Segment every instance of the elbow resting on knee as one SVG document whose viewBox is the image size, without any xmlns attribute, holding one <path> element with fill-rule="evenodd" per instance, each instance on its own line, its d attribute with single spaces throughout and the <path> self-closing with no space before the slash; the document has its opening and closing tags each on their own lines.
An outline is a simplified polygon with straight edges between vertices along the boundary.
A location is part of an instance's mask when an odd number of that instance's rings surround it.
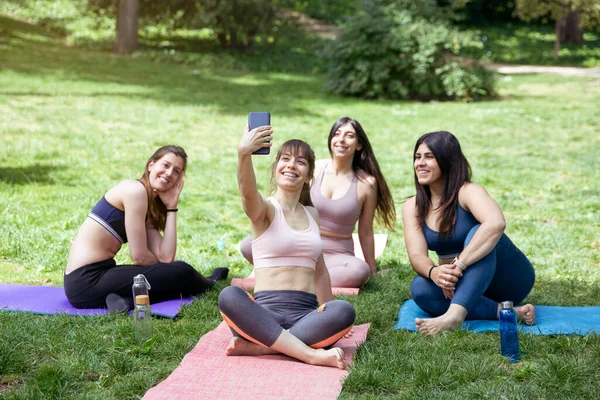
<svg viewBox="0 0 600 400">
<path fill-rule="evenodd" d="M 506 227 L 506 222 L 503 218 L 502 220 L 495 223 L 494 224 L 492 227 L 493 230 L 498 233 L 501 234 L 503 233 Z"/>
<path fill-rule="evenodd" d="M 169 264 L 174 262 L 175 258 L 173 257 L 159 257 L 161 256 L 157 257 L 157 261 L 161 263 L 169 263 Z"/>
</svg>

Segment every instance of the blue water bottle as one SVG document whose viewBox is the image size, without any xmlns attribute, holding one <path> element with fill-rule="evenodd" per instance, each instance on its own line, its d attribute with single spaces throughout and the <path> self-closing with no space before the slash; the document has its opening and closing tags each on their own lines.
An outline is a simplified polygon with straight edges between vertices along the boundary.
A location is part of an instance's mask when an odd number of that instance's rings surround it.
<svg viewBox="0 0 600 400">
<path fill-rule="evenodd" d="M 518 330 L 516 313 L 513 307 L 512 301 L 505 301 L 501 303 L 501 309 L 499 312 L 499 326 L 500 334 L 501 354 L 509 359 L 509 361 L 513 363 L 519 361 L 520 356 L 518 338 Z"/>
</svg>

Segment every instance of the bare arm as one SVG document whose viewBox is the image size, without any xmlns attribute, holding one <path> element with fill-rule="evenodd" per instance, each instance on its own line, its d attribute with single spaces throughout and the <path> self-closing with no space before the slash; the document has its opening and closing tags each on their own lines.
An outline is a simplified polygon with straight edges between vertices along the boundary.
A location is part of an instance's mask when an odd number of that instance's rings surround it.
<svg viewBox="0 0 600 400">
<path fill-rule="evenodd" d="M 252 152 L 266 146 L 271 147 L 271 139 L 272 131 L 271 126 L 259 127 L 251 131 L 248 130 L 248 126 L 246 126 L 243 137 L 238 147 L 238 160 L 237 173 L 238 185 L 242 199 L 244 211 L 251 221 L 254 229 L 264 227 L 265 222 L 268 226 L 267 215 L 269 208 L 268 202 L 262 197 L 257 188 L 255 175 L 252 162 Z"/>
<path fill-rule="evenodd" d="M 323 252 L 318 257 L 315 269 L 315 283 L 316 293 L 319 304 L 323 304 L 333 299 L 330 276 L 327 268 L 324 261 Z M 318 211 L 312 207 L 308 207 L 309 211 L 317 223 L 319 225 L 319 220 Z"/>
<path fill-rule="evenodd" d="M 405 202 L 402 209 L 404 239 L 409 259 L 413 268 L 417 274 L 427 278 L 430 270 L 435 264 L 428 256 L 428 246 L 421 228 L 418 221 L 415 200 L 414 196 Z"/>
<path fill-rule="evenodd" d="M 453 264 L 441 265 L 438 268 L 428 255 L 428 246 L 422 229 L 418 220 L 415 200 L 415 196 L 406 201 L 402 209 L 402 213 L 404 228 L 404 237 L 409 259 L 414 270 L 420 275 L 426 278 L 430 278 L 436 285 L 442 289 L 446 298 L 452 298 L 456 284 L 462 275 L 462 271 Z"/>
<path fill-rule="evenodd" d="M 130 256 L 134 265 L 145 266 L 157 263 L 157 259 L 149 249 L 147 243 L 147 236 L 145 219 L 148 207 L 148 201 L 146 189 L 138 181 L 123 181 L 119 190 L 125 212 L 125 228 L 129 244 L 129 248 Z"/>
<path fill-rule="evenodd" d="M 502 211 L 498 205 L 481 185 L 473 183 L 468 183 L 463 186 L 459 193 L 459 202 L 466 207 L 467 211 L 471 212 L 481 225 L 469 243 L 463 250 L 459 256 L 459 260 L 467 267 L 477 261 L 486 256 L 496 245 L 504 231 L 506 224 Z"/>
<path fill-rule="evenodd" d="M 166 225 L 162 236 L 156 228 L 147 225 L 148 248 L 155 256 L 159 262 L 170 263 L 175 260 L 177 243 L 177 228 L 176 226 L 177 212 L 167 212 L 166 217 Z M 176 209 L 178 204 L 179 197 L 185 182 L 185 177 L 182 173 L 174 187 L 168 191 L 158 193 L 158 195 L 167 209 Z"/>
<path fill-rule="evenodd" d="M 323 304 L 333 299 L 330 276 L 324 261 L 323 254 L 321 254 L 317 261 L 315 272 L 315 281 L 316 293 L 319 304 Z"/>
<path fill-rule="evenodd" d="M 377 202 L 377 187 L 375 177 L 369 177 L 366 181 L 360 183 L 363 187 L 366 193 L 366 197 L 362 207 L 358 223 L 358 234 L 361 247 L 365 261 L 370 267 L 371 275 L 376 272 L 375 248 L 373 227 L 373 223 L 375 215 Z"/>
</svg>

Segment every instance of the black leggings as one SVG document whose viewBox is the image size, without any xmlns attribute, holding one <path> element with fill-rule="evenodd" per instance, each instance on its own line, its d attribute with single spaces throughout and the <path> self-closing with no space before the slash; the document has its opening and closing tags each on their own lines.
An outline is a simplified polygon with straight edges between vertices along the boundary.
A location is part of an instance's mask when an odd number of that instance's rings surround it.
<svg viewBox="0 0 600 400">
<path fill-rule="evenodd" d="M 256 300 L 248 293 L 239 287 L 229 286 L 222 290 L 219 297 L 219 308 L 224 319 L 235 335 L 266 347 L 271 347 L 285 329 L 307 345 L 316 348 L 324 348 L 332 345 L 345 335 L 351 328 L 355 319 L 355 310 L 351 304 L 342 300 L 335 300 L 327 302 L 319 307 L 315 294 L 291 290 L 260 291 L 255 294 Z"/>
<path fill-rule="evenodd" d="M 214 281 L 204 277 L 190 265 L 182 261 L 176 261 L 172 263 L 158 263 L 150 266 L 116 265 L 114 258 L 83 266 L 64 276 L 64 285 L 65 293 L 70 303 L 77 308 L 105 308 L 105 298 L 111 293 L 116 293 L 124 298 L 133 300 L 132 290 L 133 278 L 139 274 L 144 274 L 151 286 L 150 295 L 151 303 L 159 302 L 178 298 L 182 296 L 197 295 L 203 293 L 213 285 Z"/>
</svg>

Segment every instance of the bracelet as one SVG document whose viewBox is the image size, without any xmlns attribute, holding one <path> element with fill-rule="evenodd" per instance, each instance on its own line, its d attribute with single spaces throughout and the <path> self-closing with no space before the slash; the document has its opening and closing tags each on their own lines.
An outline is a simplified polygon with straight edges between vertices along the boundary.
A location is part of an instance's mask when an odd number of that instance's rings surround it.
<svg viewBox="0 0 600 400">
<path fill-rule="evenodd" d="M 458 257 L 455 257 L 452 262 L 454 264 L 462 271 L 466 271 L 467 267 L 462 261 L 460 261 Z"/>
<path fill-rule="evenodd" d="M 428 279 L 432 280 L 431 275 L 432 270 L 436 267 L 437 267 L 436 265 L 432 265 L 428 273 Z"/>
<path fill-rule="evenodd" d="M 167 214 L 169 212 L 177 212 L 178 210 L 178 208 L 173 208 L 175 209 L 166 209 Z"/>
</svg>

